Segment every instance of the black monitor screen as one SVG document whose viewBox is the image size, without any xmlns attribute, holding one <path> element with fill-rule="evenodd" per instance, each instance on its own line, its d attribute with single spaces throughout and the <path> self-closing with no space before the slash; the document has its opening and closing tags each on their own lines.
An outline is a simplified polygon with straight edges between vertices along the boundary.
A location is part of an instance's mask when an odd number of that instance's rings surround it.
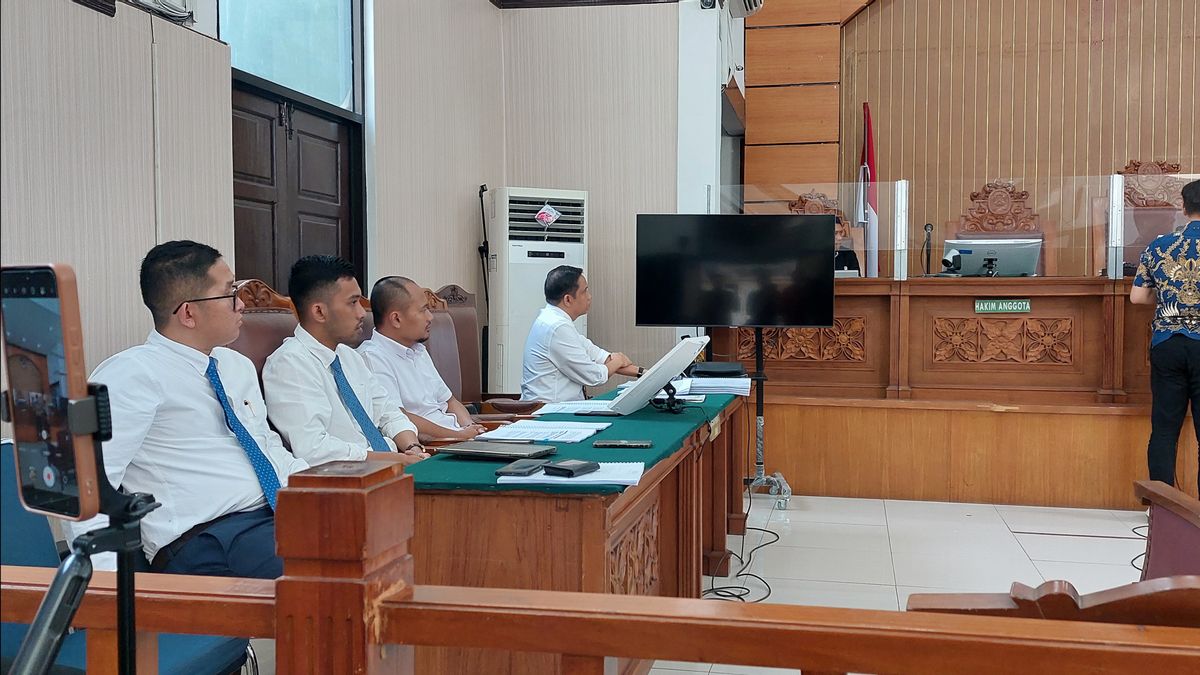
<svg viewBox="0 0 1200 675">
<path fill-rule="evenodd" d="M 833 319 L 834 273 L 834 215 L 662 215 L 640 214 L 636 222 L 636 324 L 646 326 L 744 326 L 751 327 L 832 326 Z"/>
</svg>

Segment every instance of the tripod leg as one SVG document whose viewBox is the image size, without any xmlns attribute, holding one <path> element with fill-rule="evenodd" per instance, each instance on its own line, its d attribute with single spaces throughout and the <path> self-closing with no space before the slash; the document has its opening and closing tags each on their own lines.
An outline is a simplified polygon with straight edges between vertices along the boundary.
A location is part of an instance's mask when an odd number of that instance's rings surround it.
<svg viewBox="0 0 1200 675">
<path fill-rule="evenodd" d="M 18 652 L 11 672 L 17 675 L 41 675 L 48 672 L 57 656 L 63 639 L 81 602 L 92 575 L 92 565 L 87 555 L 76 552 L 67 557 L 61 565 Z"/>
<path fill-rule="evenodd" d="M 125 550 L 118 552 L 117 591 L 118 662 L 120 675 L 136 675 L 136 644 L 137 638 L 135 626 L 134 592 L 134 574 L 135 560 L 133 556 L 141 552 Z"/>
</svg>

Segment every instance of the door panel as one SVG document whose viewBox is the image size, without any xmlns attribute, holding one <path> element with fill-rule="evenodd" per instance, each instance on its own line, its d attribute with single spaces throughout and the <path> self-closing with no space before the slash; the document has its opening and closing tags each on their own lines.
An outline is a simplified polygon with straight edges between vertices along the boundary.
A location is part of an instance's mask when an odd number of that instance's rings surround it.
<svg viewBox="0 0 1200 675">
<path fill-rule="evenodd" d="M 297 108 L 293 102 L 234 88 L 234 122 L 236 262 L 239 278 L 259 277 L 281 292 L 287 294 L 287 278 L 292 264 L 302 256 L 317 254 L 339 255 L 362 269 L 362 263 L 352 246 L 354 221 L 351 188 L 352 159 L 350 122 L 332 119 Z"/>
</svg>

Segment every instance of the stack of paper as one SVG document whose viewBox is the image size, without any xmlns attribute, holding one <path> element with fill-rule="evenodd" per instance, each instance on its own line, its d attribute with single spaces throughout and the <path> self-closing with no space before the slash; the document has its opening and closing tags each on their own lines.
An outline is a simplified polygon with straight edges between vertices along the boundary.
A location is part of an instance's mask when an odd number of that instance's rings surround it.
<svg viewBox="0 0 1200 675">
<path fill-rule="evenodd" d="M 521 420 L 511 424 L 502 426 L 477 436 L 478 440 L 499 441 L 527 441 L 573 443 L 580 442 L 600 431 L 609 427 L 611 423 L 556 422 L 528 420 Z"/>
<path fill-rule="evenodd" d="M 732 378 L 691 378 L 688 393 L 693 394 L 730 394 L 742 396 L 748 396 L 750 392 L 751 379 L 746 377 L 736 377 Z"/>
<path fill-rule="evenodd" d="M 609 400 L 586 400 L 555 403 L 547 403 L 532 413 L 535 417 L 547 414 L 572 414 L 578 412 L 591 412 L 611 409 L 613 401 Z"/>
<path fill-rule="evenodd" d="M 576 477 L 548 476 L 541 472 L 528 476 L 504 476 L 497 478 L 497 484 L 549 484 L 582 485 L 613 484 L 629 486 L 637 485 L 644 471 L 644 462 L 601 462 L 599 470 Z"/>
</svg>

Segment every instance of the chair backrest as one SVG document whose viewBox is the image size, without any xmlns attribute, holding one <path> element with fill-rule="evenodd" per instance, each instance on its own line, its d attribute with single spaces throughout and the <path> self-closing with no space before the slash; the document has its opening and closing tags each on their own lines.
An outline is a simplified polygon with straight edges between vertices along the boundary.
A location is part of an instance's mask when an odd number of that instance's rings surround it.
<svg viewBox="0 0 1200 675">
<path fill-rule="evenodd" d="M 1200 575 L 1200 501 L 1177 489 L 1159 481 L 1136 481 L 1135 486 L 1135 495 L 1150 507 L 1149 527 L 1147 533 L 1147 548 L 1142 575 L 1142 580 L 1183 575 Z"/>
<path fill-rule="evenodd" d="M 797 196 L 797 198 L 788 203 L 787 207 L 790 212 L 805 215 L 832 215 L 836 217 L 835 229 L 838 235 L 850 243 L 850 250 L 853 250 L 858 259 L 860 270 L 865 270 L 866 258 L 865 243 L 862 229 L 853 227 L 840 207 L 838 200 L 815 190 Z"/>
<path fill-rule="evenodd" d="M 478 402 L 482 400 L 482 379 L 480 325 L 475 295 L 455 284 L 450 284 L 439 289 L 436 294 L 445 304 L 445 309 L 454 326 L 458 351 L 458 367 L 461 384 L 460 390 L 455 395 L 460 401 L 471 402 Z"/>
<path fill-rule="evenodd" d="M 56 567 L 60 561 L 53 536 L 46 517 L 26 511 L 20 502 L 13 447 L 12 443 L 6 442 L 0 445 L 0 517 L 2 521 L 0 529 L 0 564 L 49 567 Z"/>
<path fill-rule="evenodd" d="M 994 181 L 985 184 L 981 190 L 970 194 L 971 204 L 956 222 L 950 223 L 950 228 L 957 239 L 1042 239 L 1042 250 L 1038 264 L 1038 274 L 1051 276 L 1057 274 L 1058 259 L 1053 228 L 1031 209 L 1027 202 L 1030 196 L 1029 191 L 1017 190 L 1014 182 Z"/>
</svg>

